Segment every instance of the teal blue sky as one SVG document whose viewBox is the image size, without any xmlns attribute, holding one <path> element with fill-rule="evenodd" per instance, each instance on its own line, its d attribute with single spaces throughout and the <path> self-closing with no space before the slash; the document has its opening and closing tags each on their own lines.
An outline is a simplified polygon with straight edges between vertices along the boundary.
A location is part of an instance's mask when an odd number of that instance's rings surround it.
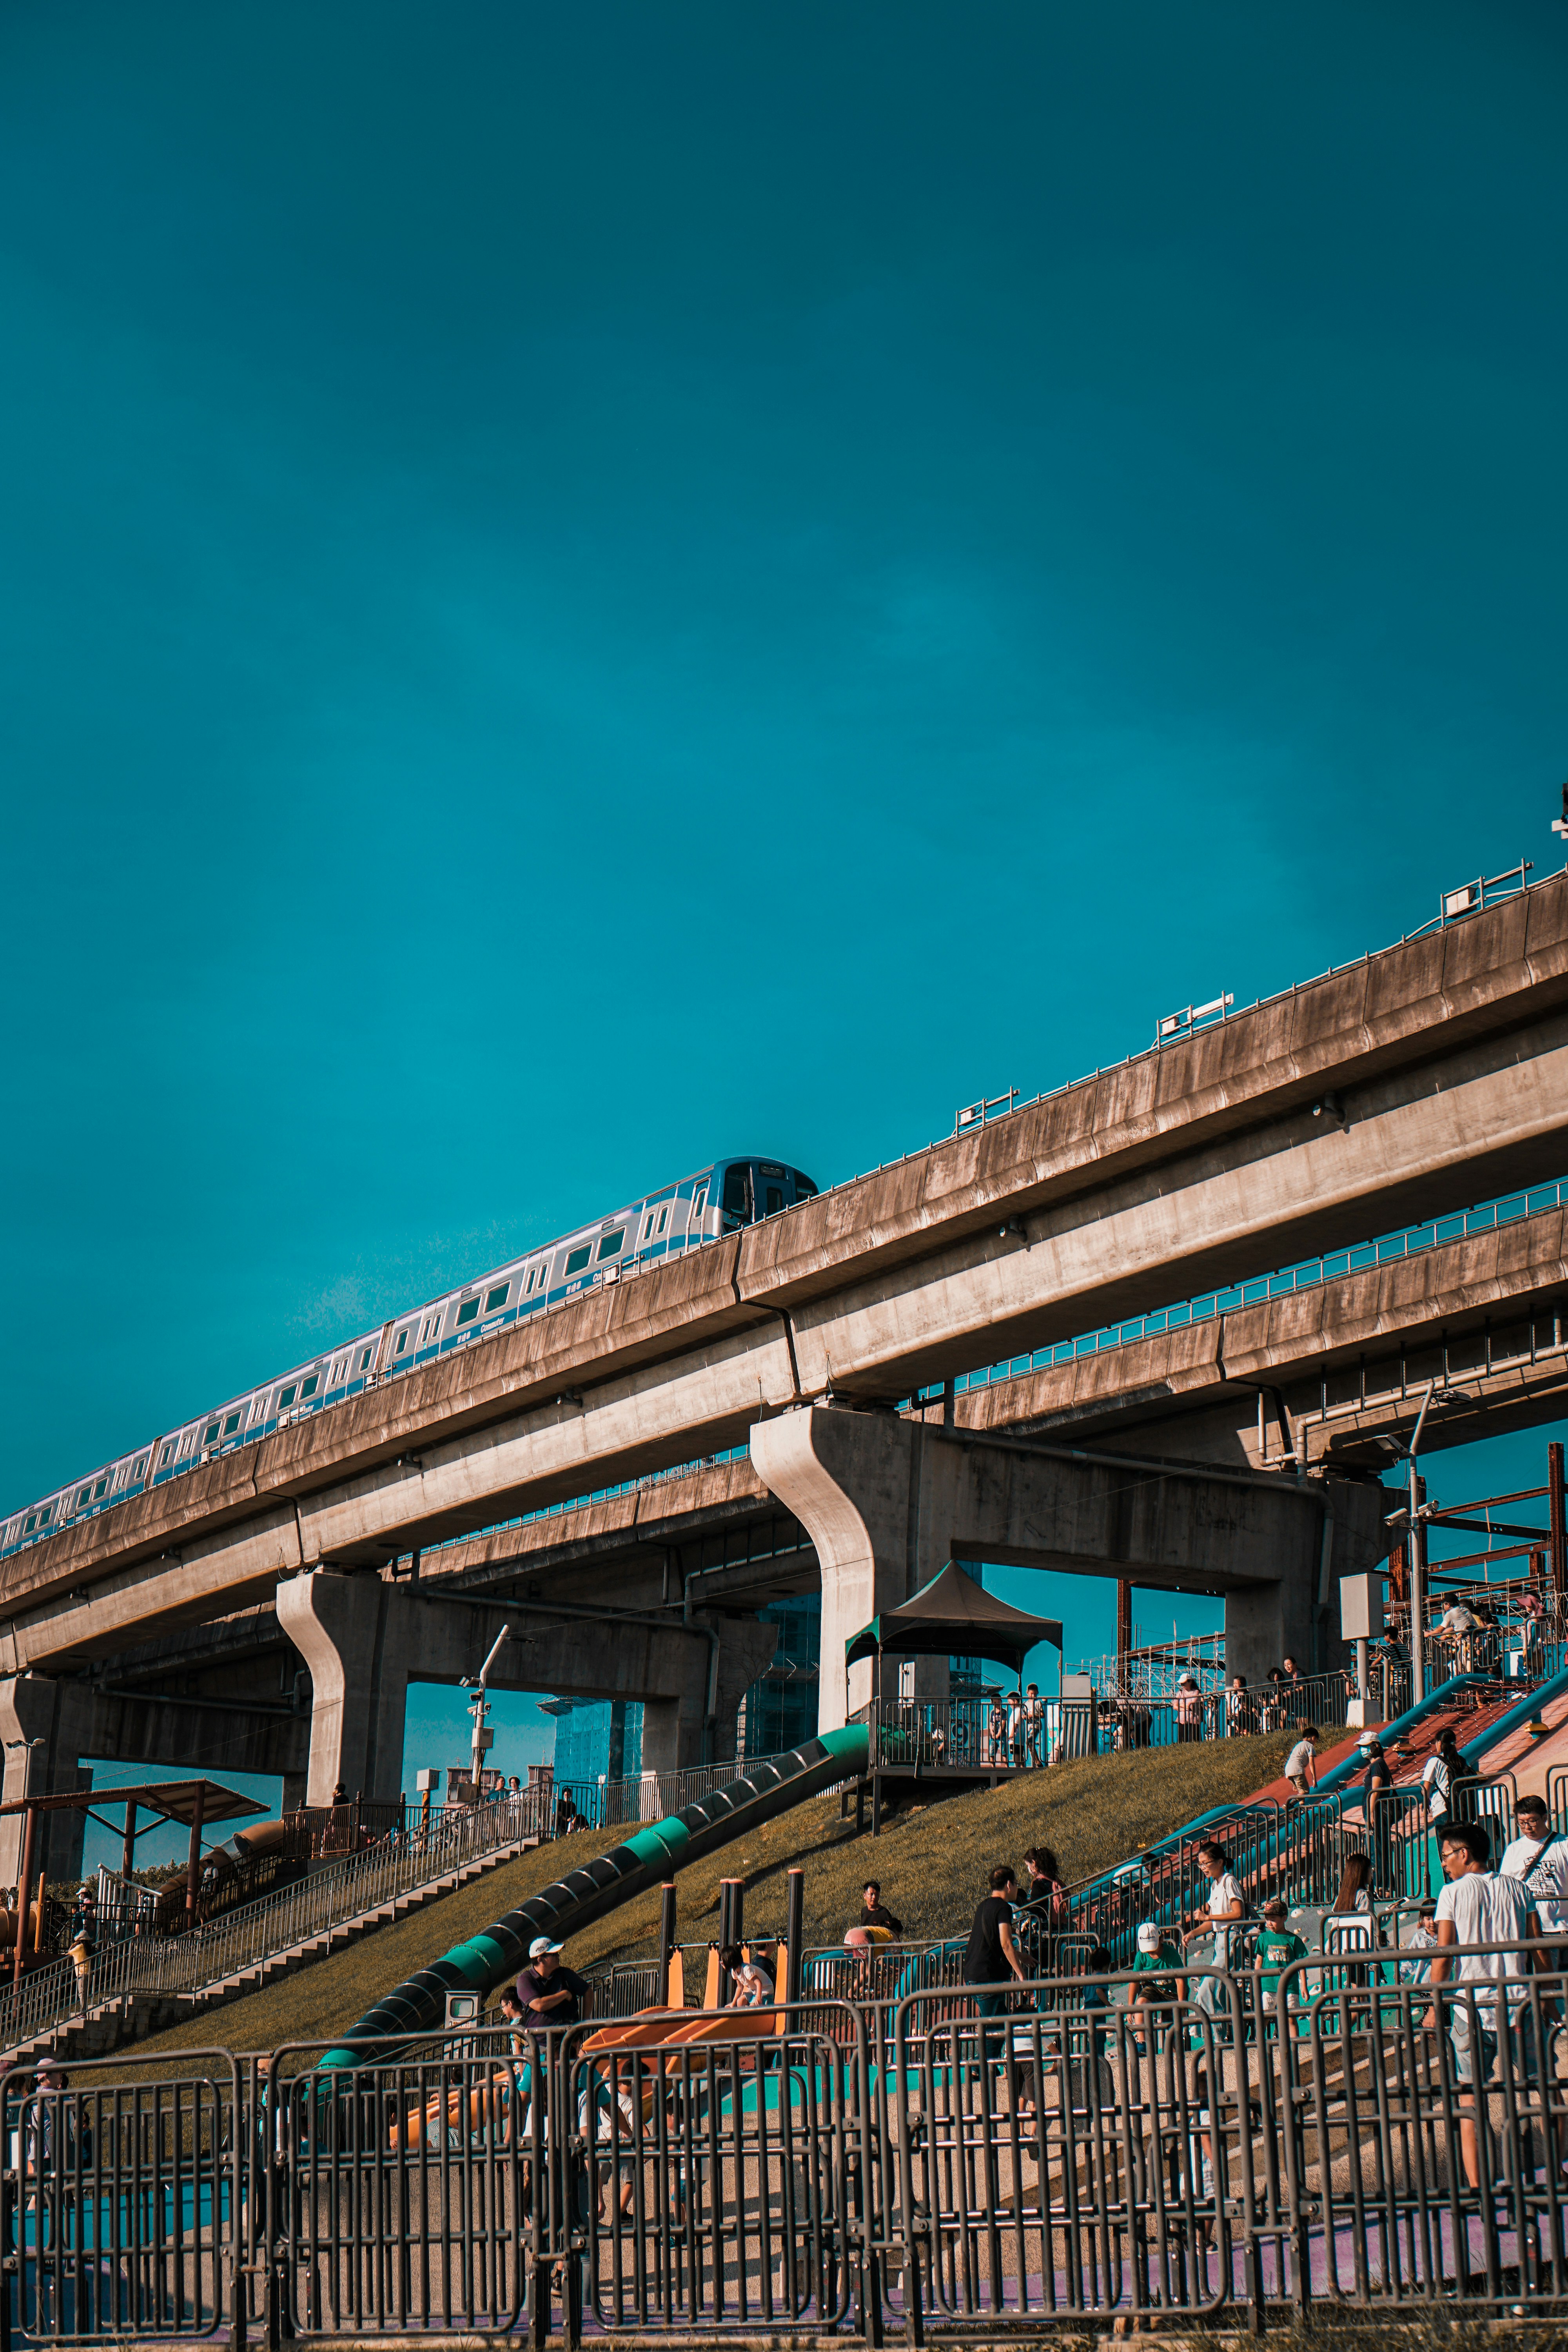
<svg viewBox="0 0 1568 2352">
<path fill-rule="evenodd" d="M 1565 17 L 1553 5 L 1189 5 L 783 8 L 116 5 L 12 0 L 0 16 L 0 648 L 6 861 L 5 1352 L 0 1503 L 22 1501 L 302 1351 L 723 1150 L 776 1150 L 827 1182 L 938 1135 L 977 1093 L 1051 1085 L 1147 1043 L 1159 1013 L 1226 988 L 1245 1001 L 1387 941 L 1433 912 L 1440 887 L 1531 855 L 1547 871 L 1563 756 Z M 1105 1596 L 1077 1588 L 1088 1649 Z"/>
</svg>

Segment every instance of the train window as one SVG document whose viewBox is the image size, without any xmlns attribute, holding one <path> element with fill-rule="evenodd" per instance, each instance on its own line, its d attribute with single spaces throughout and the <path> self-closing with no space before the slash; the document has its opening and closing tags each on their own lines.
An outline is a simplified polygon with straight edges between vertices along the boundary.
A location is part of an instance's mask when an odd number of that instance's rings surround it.
<svg viewBox="0 0 1568 2352">
<path fill-rule="evenodd" d="M 297 1391 L 295 1385 L 289 1385 L 279 1391 L 278 1399 L 278 1411 L 283 1411 L 291 1406 L 295 1401 Z"/>
<path fill-rule="evenodd" d="M 733 1217 L 743 1222 L 750 1218 L 751 1211 L 750 1171 L 743 1165 L 733 1165 L 726 1171 L 722 1195 L 722 1207 L 726 1218 Z"/>
<path fill-rule="evenodd" d="M 485 1298 L 485 1310 L 487 1314 L 506 1304 L 510 1284 L 503 1284 L 489 1291 Z"/>
<path fill-rule="evenodd" d="M 38 1523 L 38 1514 L 36 1512 L 29 1515 L 26 1522 L 24 1532 L 30 1533 L 36 1528 Z"/>
<path fill-rule="evenodd" d="M 84 1486 L 79 1493 L 76 1507 L 79 1510 L 85 1506 L 90 1497 L 90 1486 Z"/>
<path fill-rule="evenodd" d="M 456 1319 L 458 1327 L 464 1326 L 473 1321 L 479 1316 L 480 1306 L 480 1299 L 477 1296 L 460 1304 Z"/>
<path fill-rule="evenodd" d="M 367 1348 L 363 1350 L 360 1359 L 359 1369 L 362 1372 L 368 1368 L 374 1351 L 371 1348 Z"/>
<path fill-rule="evenodd" d="M 591 1246 L 584 1245 L 568 1253 L 563 1272 L 568 1277 L 579 1272 L 590 1263 Z"/>
<path fill-rule="evenodd" d="M 622 1228 L 612 1234 L 603 1235 L 598 1243 L 597 1258 L 601 1262 L 618 1254 L 626 1237 L 626 1229 Z"/>
<path fill-rule="evenodd" d="M 132 1481 L 140 1480 L 142 1476 L 146 1466 L 146 1458 L 142 1457 L 136 1462 L 132 1467 L 131 1474 L 131 1477 Z"/>
<path fill-rule="evenodd" d="M 319 1386 L 319 1375 L 312 1374 L 303 1383 L 300 1393 L 302 1399 L 313 1396 Z"/>
<path fill-rule="evenodd" d="M 160 1458 L 160 1466 L 165 1466 L 169 1464 L 174 1449 L 172 1442 L 163 1446 Z"/>
<path fill-rule="evenodd" d="M 226 1437 L 235 1433 L 240 1423 L 241 1414 L 237 1412 L 226 1416 L 224 1422 L 222 1434 Z"/>
<path fill-rule="evenodd" d="M 765 1188 L 764 1199 L 765 1202 L 764 1214 L 771 1215 L 781 1213 L 784 1205 L 782 1186 L 769 1183 Z"/>
<path fill-rule="evenodd" d="M 211 1444 L 217 1437 L 219 1433 L 219 1423 L 216 1421 L 205 1428 L 202 1441 L 203 1445 Z"/>
<path fill-rule="evenodd" d="M 37 1515 L 39 1525 L 47 1524 L 52 1515 L 53 1507 L 52 1503 L 41 1507 Z"/>
<path fill-rule="evenodd" d="M 410 1334 L 406 1329 L 398 1334 L 394 1351 L 395 1355 L 401 1355 L 405 1351 L 409 1343 Z"/>
<path fill-rule="evenodd" d="M 694 1194 L 692 1198 L 689 1223 L 695 1224 L 700 1220 L 705 1212 L 707 1198 L 707 1187 L 705 1183 Z"/>
<path fill-rule="evenodd" d="M 109 1478 L 105 1476 L 98 1481 L 93 1492 L 93 1499 L 97 1500 L 102 1497 L 107 1492 L 110 1482 Z"/>
</svg>

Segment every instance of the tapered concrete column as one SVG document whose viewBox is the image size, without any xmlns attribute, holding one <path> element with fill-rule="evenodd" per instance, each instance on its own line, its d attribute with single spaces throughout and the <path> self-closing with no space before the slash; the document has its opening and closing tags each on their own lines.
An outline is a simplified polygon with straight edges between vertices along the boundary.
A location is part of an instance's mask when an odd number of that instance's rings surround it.
<svg viewBox="0 0 1568 2352">
<path fill-rule="evenodd" d="M 91 1786 L 91 1773 L 79 1767 L 89 1694 L 81 1686 L 31 1675 L 0 1682 L 0 1742 L 4 1742 L 4 1801 L 10 1801 L 27 1796 L 73 1791 Z M 40 1819 L 41 1838 L 35 1855 L 35 1870 L 56 1880 L 79 1876 L 85 1832 L 85 1812 L 68 1811 Z M 23 1816 L 0 1816 L 0 1887 L 16 1885 L 19 1876 Z"/>
<path fill-rule="evenodd" d="M 749 1617 L 716 1621 L 717 1654 L 706 1644 L 690 1643 L 679 1692 L 643 1700 L 642 1769 L 665 1774 L 734 1759 L 737 1712 L 743 1694 L 771 1664 L 777 1646 L 778 1626 Z"/>
<path fill-rule="evenodd" d="M 417 1625 L 408 1611 L 406 1592 L 373 1576 L 346 1576 L 318 1570 L 281 1582 L 277 1591 L 278 1622 L 310 1671 L 312 1705 L 306 1803 L 329 1805 L 340 1781 L 351 1795 L 395 1801 L 401 1790 L 406 1689 Z"/>
<path fill-rule="evenodd" d="M 759 1475 L 808 1530 L 816 1548 L 821 1570 L 822 1605 L 818 1731 L 838 1727 L 872 1696 L 872 1664 L 857 1664 L 847 1681 L 843 1664 L 847 1642 L 879 1612 L 898 1606 L 946 1563 L 952 1519 L 952 1483 L 963 1462 L 958 1450 L 928 1449 L 918 1426 L 888 1415 L 811 1408 L 758 1424 L 751 1432 L 752 1459 Z"/>
<path fill-rule="evenodd" d="M 752 1616 L 685 1622 L 677 1607 L 666 1623 L 637 1613 L 571 1616 L 569 1600 L 557 1618 L 548 1601 L 510 1610 L 468 1596 L 316 1570 L 279 1585 L 278 1622 L 310 1670 L 313 1694 L 307 1803 L 327 1804 L 339 1780 L 353 1794 L 393 1800 L 400 1792 L 407 1685 L 411 1679 L 448 1684 L 476 1674 L 504 1625 L 511 1636 L 490 1672 L 489 1686 L 641 1701 L 644 1706 L 645 1768 L 669 1772 L 704 1762 L 705 1729 L 711 1716 L 722 1755 L 725 1726 L 732 1755 L 734 1720 L 742 1693 L 771 1662 L 777 1631 Z M 454 1702 L 454 1754 L 467 1754 L 469 1729 Z"/>
</svg>

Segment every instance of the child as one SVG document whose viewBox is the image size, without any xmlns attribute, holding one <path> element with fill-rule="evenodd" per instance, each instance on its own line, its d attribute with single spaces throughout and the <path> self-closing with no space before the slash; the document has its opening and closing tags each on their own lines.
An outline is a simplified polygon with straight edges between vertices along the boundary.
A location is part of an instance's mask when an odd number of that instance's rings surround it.
<svg viewBox="0 0 1568 2352">
<path fill-rule="evenodd" d="M 1134 2043 L 1140 2055 L 1144 2054 L 1143 2019 L 1139 2013 L 1152 2003 L 1173 2004 L 1184 1994 L 1184 1982 L 1180 1974 L 1184 1957 L 1178 1945 L 1167 1937 L 1157 1921 L 1141 1922 L 1137 1931 L 1137 1951 L 1132 1965 L 1132 1975 L 1142 1979 L 1133 1990 L 1131 2005 L 1134 2013 Z M 1164 2030 L 1174 2022 L 1173 2008 L 1164 2007 L 1150 2015 L 1158 2035 L 1157 2046 L 1163 2047 Z"/>
<path fill-rule="evenodd" d="M 1412 1984 L 1425 1983 L 1430 1976 L 1431 1954 L 1439 1948 L 1436 1929 L 1436 1905 L 1434 1901 L 1426 1901 L 1421 1905 L 1417 1919 L 1402 1940 L 1403 1948 L 1411 1956 L 1399 1963 L 1399 1976 L 1402 1982 Z"/>
<path fill-rule="evenodd" d="M 1303 1727 L 1299 1739 L 1290 1751 L 1285 1766 L 1285 1777 L 1298 1798 L 1305 1799 L 1316 1786 L 1316 1756 L 1320 1732 L 1317 1726 L 1310 1724 Z"/>
<path fill-rule="evenodd" d="M 1261 2008 L 1266 2016 L 1276 2012 L 1281 1973 L 1290 1963 L 1308 1958 L 1310 1948 L 1301 1937 L 1288 1928 L 1288 1908 L 1283 1900 L 1275 1896 L 1262 1906 L 1263 1925 L 1255 1946 L 1255 1964 L 1259 1973 Z"/>
</svg>

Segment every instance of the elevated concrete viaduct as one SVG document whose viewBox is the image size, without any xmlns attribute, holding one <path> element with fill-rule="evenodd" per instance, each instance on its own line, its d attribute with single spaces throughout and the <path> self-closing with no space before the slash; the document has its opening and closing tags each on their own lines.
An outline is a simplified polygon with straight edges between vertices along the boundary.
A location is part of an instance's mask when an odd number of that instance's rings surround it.
<svg viewBox="0 0 1568 2352">
<path fill-rule="evenodd" d="M 1410 1430 L 1429 1381 L 1440 1386 L 1422 1439 L 1426 1452 L 1542 1423 L 1568 1411 L 1568 1211 L 1556 1208 L 1363 1271 L 963 1393 L 953 1403 L 957 1426 L 978 1431 L 1004 1429 L 1253 1468 L 1332 1465 L 1376 1472 Z"/>
<path fill-rule="evenodd" d="M 385 1570 L 397 1557 L 564 1498 L 752 1439 L 821 1553 L 825 1524 L 791 1499 L 805 1473 L 784 1459 L 805 1439 L 768 1433 L 824 1423 L 821 1403 L 884 1408 L 916 1387 L 1164 1301 L 1558 1169 L 1568 1162 L 1568 883 L 1561 876 L 1507 904 L 1349 968 L 1162 1053 L 1147 1055 L 653 1272 L 614 1284 L 213 1461 L 10 1558 L 0 1570 L 0 1671 L 106 1664 L 134 1646 L 270 1600 L 281 1579 Z M 1249 1381 L 1281 1389 L 1280 1419 L 1310 1462 L 1377 1467 L 1377 1431 L 1344 1419 L 1314 1441 L 1307 1387 L 1344 1373 L 1352 1328 L 1387 1312 L 1351 1304 L 1344 1325 L 1293 1334 L 1278 1312 L 1250 1356 L 1228 1318 L 1224 1359 L 1205 1367 L 1199 1333 L 1170 1339 L 1163 1366 L 1122 1364 L 1098 1410 L 1082 1391 L 962 1401 L 962 1423 L 1006 1413 L 1015 1424 L 1163 1454 L 1256 1465 Z M 1194 1524 L 1184 1561 L 1158 1551 L 1121 1563 L 1137 1578 L 1235 1593 L 1276 1587 L 1265 1647 L 1300 1605 L 1267 1558 L 1227 1582 Z M 882 1596 L 925 1561 L 919 1545 L 893 1568 L 888 1539 L 870 1530 L 865 1561 L 821 1560 L 836 1618 L 858 1609 L 857 1580 Z M 1107 1573 L 1117 1549 L 1075 1505 L 1072 1538 L 1017 1550 Z M 705 1605 L 748 1605 L 745 1563 L 701 1591 Z M 692 1718 L 689 1657 L 676 1678 L 674 1751 Z M 381 1748 L 383 1734 L 345 1718 L 338 1755 Z M 1382 1328 L 1352 1348 L 1369 1362 L 1399 1348 Z M 1340 1286 L 1289 1310 L 1337 1313 Z M 651 1600 L 651 1561 L 642 1559 L 627 1591 Z M 804 1544 L 781 1575 L 811 1574 Z M 1248 1608 L 1226 1599 L 1238 1640 Z"/>
<path fill-rule="evenodd" d="M 1561 876 L 1511 901 L 1328 977 L 1161 1054 L 1151 1054 L 655 1271 L 596 1292 L 207 1465 L 9 1559 L 0 1587 L 8 1631 L 0 1651 L 19 1667 L 42 1649 L 105 1656 L 162 1625 L 223 1613 L 304 1568 L 380 1566 L 400 1551 L 742 1439 L 753 1423 L 811 1398 L 890 1399 L 991 1356 L 1024 1349 L 1387 1223 L 1557 1170 L 1568 1134 L 1568 886 Z"/>
</svg>

